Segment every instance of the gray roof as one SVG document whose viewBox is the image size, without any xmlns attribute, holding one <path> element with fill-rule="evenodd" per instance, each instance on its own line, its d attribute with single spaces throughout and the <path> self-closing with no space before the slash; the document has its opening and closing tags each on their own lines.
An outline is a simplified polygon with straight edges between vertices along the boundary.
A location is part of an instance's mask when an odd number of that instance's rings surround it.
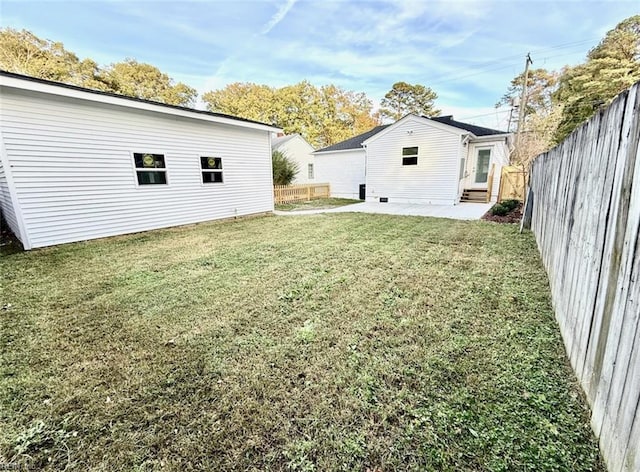
<svg viewBox="0 0 640 472">
<path fill-rule="evenodd" d="M 452 114 L 447 116 L 433 117 L 422 117 L 445 124 L 461 129 L 468 131 L 472 133 L 476 136 L 486 136 L 500 134 L 508 134 L 508 132 L 478 126 L 453 120 Z"/>
<path fill-rule="evenodd" d="M 335 151 L 349 150 L 354 149 L 362 149 L 362 142 L 376 134 L 391 125 L 380 125 L 382 126 L 377 126 L 370 130 L 366 132 L 356 136 L 335 144 L 316 151 L 316 153 L 322 152 Z"/>
<path fill-rule="evenodd" d="M 363 142 L 391 125 L 384 125 L 378 126 L 364 133 L 335 144 L 316 151 L 316 153 L 323 152 L 337 151 L 357 149 L 361 149 Z M 432 117 L 421 117 L 471 132 L 476 136 L 486 136 L 504 134 L 508 134 L 508 132 L 478 126 L 453 120 L 453 115 L 448 116 Z"/>
</svg>

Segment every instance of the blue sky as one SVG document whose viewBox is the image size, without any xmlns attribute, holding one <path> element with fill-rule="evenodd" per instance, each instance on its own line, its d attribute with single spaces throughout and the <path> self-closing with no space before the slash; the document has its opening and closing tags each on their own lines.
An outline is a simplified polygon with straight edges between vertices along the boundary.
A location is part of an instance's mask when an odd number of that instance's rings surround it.
<svg viewBox="0 0 640 472">
<path fill-rule="evenodd" d="M 309 0 L 109 1 L 62 1 L 0 0 L 0 25 L 28 29 L 38 36 L 60 42 L 81 57 L 91 57 L 102 66 L 128 57 L 155 65 L 175 79 L 196 87 L 201 93 L 234 82 L 250 82 L 281 86 L 307 80 L 316 85 L 333 83 L 346 89 L 366 93 L 376 105 L 396 80 L 431 86 L 438 94 L 437 106 L 455 118 L 495 127 L 503 126 L 509 113 L 492 108 L 507 88 L 510 80 L 522 70 L 526 53 L 531 52 L 535 67 L 558 69 L 564 65 L 582 63 L 587 52 L 618 22 L 640 12 L 638 1 L 543 1 L 387 0 L 383 1 Z"/>
</svg>

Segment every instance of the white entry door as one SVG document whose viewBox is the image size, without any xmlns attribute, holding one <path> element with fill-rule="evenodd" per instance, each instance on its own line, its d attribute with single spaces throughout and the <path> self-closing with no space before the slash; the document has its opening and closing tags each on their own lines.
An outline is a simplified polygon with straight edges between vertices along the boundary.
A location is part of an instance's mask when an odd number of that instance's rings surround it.
<svg viewBox="0 0 640 472">
<path fill-rule="evenodd" d="M 485 189 L 487 188 L 488 176 L 490 167 L 491 155 L 491 148 L 484 148 L 482 149 L 477 149 L 475 157 L 474 164 L 470 178 L 471 188 Z"/>
</svg>

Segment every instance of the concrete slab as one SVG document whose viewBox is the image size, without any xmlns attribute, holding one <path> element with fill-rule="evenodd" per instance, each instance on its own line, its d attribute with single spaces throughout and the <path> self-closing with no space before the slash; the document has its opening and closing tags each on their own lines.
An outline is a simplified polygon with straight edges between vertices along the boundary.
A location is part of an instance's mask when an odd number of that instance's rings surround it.
<svg viewBox="0 0 640 472">
<path fill-rule="evenodd" d="M 445 218 L 464 220 L 478 220 L 488 211 L 492 204 L 470 203 L 461 203 L 457 205 L 433 205 L 371 202 L 364 202 L 331 209 L 305 210 L 288 212 L 276 211 L 274 213 L 280 215 L 302 215 L 307 214 L 357 212 L 414 216 L 423 216 Z"/>
</svg>

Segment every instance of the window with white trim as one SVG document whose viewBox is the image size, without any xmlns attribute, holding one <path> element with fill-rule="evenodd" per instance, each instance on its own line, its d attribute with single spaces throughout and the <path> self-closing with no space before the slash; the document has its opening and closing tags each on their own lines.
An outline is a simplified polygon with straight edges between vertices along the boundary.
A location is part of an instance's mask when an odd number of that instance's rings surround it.
<svg viewBox="0 0 640 472">
<path fill-rule="evenodd" d="M 202 181 L 204 184 L 213 183 L 223 183 L 222 158 L 218 157 L 201 156 Z"/>
<path fill-rule="evenodd" d="M 402 150 L 402 166 L 411 165 L 418 165 L 418 147 L 403 147 Z"/>
<path fill-rule="evenodd" d="M 163 154 L 143 153 L 134 153 L 133 155 L 138 185 L 144 185 L 167 184 L 167 174 L 165 162 L 165 157 Z"/>
<path fill-rule="evenodd" d="M 313 163 L 309 163 L 308 166 L 308 179 L 314 179 L 314 167 Z"/>
</svg>

